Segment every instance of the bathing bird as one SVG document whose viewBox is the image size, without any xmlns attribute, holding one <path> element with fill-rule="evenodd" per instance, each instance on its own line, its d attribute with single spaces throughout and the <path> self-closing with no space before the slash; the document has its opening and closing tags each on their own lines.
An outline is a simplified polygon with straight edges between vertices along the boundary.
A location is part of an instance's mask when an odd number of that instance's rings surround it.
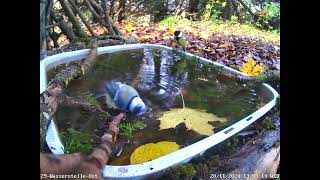
<svg viewBox="0 0 320 180">
<path fill-rule="evenodd" d="M 174 33 L 174 37 L 173 41 L 178 45 L 182 47 L 184 51 L 186 51 L 186 47 L 188 43 L 187 38 L 183 35 L 185 34 L 180 31 L 180 30 L 176 30 Z"/>
<path fill-rule="evenodd" d="M 118 109 L 122 111 L 129 112 L 135 114 L 136 116 L 140 116 L 146 112 L 147 112 L 148 108 L 147 107 L 141 98 L 138 92 L 131 86 L 121 82 L 114 80 L 112 80 L 107 83 L 106 83 L 105 87 L 106 93 L 103 94 L 95 97 L 98 98 L 102 96 L 106 96 L 106 102 L 108 106 L 114 108 Z"/>
</svg>

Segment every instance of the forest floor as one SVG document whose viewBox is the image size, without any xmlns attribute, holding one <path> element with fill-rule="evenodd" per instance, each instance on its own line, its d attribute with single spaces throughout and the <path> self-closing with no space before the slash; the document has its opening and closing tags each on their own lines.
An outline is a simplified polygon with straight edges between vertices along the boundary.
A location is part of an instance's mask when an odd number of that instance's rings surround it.
<svg viewBox="0 0 320 180">
<path fill-rule="evenodd" d="M 137 37 L 140 43 L 148 43 L 165 45 L 170 46 L 170 38 L 175 30 L 180 30 L 185 33 L 188 41 L 187 51 L 191 53 L 214 61 L 239 70 L 246 61 L 247 59 L 252 58 L 257 62 L 257 65 L 263 66 L 265 71 L 274 70 L 280 70 L 280 34 L 278 33 L 263 31 L 248 25 L 242 25 L 238 23 L 231 23 L 217 24 L 207 21 L 202 22 L 202 23 L 185 20 L 181 20 L 181 22 L 174 22 L 169 23 L 165 21 L 149 26 L 144 25 L 143 23 L 139 25 L 128 23 L 120 24 L 119 27 L 127 35 L 133 35 Z"/>
<path fill-rule="evenodd" d="M 180 30 L 185 33 L 188 40 L 187 52 L 206 58 L 238 70 L 242 68 L 242 64 L 246 62 L 248 58 L 253 58 L 257 63 L 257 65 L 263 66 L 265 71 L 276 70 L 276 71 L 280 70 L 280 33 L 273 31 L 266 31 L 255 28 L 251 25 L 228 22 L 222 22 L 216 23 L 209 21 L 192 21 L 184 19 L 165 20 L 151 25 L 145 23 L 129 22 L 125 22 L 117 25 L 122 33 L 126 36 L 133 35 L 139 40 L 139 43 L 148 43 L 165 45 L 170 46 L 170 38 L 175 30 Z M 94 25 L 93 28 L 96 34 L 100 35 L 105 33 L 106 29 L 98 25 Z M 63 38 L 62 38 L 59 41 L 63 46 L 69 42 Z M 89 34 L 88 30 L 83 30 Z"/>
</svg>

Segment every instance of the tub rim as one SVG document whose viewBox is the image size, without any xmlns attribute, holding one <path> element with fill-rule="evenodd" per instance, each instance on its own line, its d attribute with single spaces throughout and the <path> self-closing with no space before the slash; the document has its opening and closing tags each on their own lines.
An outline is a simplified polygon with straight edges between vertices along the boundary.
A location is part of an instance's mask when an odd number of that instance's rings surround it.
<svg viewBox="0 0 320 180">
<path fill-rule="evenodd" d="M 142 164 L 118 166 L 106 165 L 103 171 L 103 175 L 105 179 L 114 178 L 120 179 L 135 178 L 141 178 L 156 173 L 158 173 L 172 166 L 179 164 L 186 163 L 196 156 L 202 155 L 206 150 L 227 139 L 238 132 L 242 130 L 261 117 L 277 104 L 276 100 L 279 95 L 277 91 L 273 89 L 270 85 L 263 83 L 263 85 L 272 93 L 273 97 L 271 101 L 270 101 L 262 107 L 246 117 L 216 133 L 188 146 L 154 160 Z M 40 94 L 46 89 L 47 83 L 47 71 L 58 65 L 70 62 L 80 60 L 86 56 L 89 53 L 90 49 L 81 50 L 66 52 L 47 57 L 40 62 Z M 98 55 L 111 53 L 121 51 L 148 48 L 160 48 L 168 50 L 173 50 L 173 48 L 167 46 L 154 44 L 131 44 L 129 45 L 120 45 L 104 47 L 98 47 L 97 52 Z M 53 119 L 50 121 L 46 138 L 46 141 L 53 154 L 63 154 L 63 146 L 58 136 L 58 131 Z M 203 62 L 213 64 L 218 66 L 222 66 L 225 71 L 232 73 L 247 76 L 241 72 L 208 59 L 191 54 L 187 52 L 186 55 L 199 58 Z M 50 148 L 54 145 L 54 149 Z"/>
</svg>

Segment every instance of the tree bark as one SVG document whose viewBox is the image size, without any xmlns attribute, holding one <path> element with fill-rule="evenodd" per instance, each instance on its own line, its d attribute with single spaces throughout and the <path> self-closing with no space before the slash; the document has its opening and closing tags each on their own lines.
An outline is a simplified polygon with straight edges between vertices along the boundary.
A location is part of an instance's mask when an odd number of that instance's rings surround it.
<svg viewBox="0 0 320 180">
<path fill-rule="evenodd" d="M 53 1 L 55 0 L 48 0 L 48 4 L 46 10 L 46 21 L 47 21 L 46 25 L 49 25 L 50 16 L 51 10 L 53 7 L 52 8 L 53 4 Z"/>
<path fill-rule="evenodd" d="M 112 17 L 114 17 L 114 4 L 115 0 L 111 0 L 110 5 L 110 10 L 109 15 Z M 105 0 L 102 0 L 102 2 L 105 2 Z M 106 2 L 105 5 L 102 6 L 105 7 L 106 6 Z"/>
<path fill-rule="evenodd" d="M 198 7 L 200 0 L 189 0 L 188 11 L 189 13 L 193 13 L 198 12 Z"/>
<path fill-rule="evenodd" d="M 118 35 L 122 36 L 123 35 L 120 31 L 113 23 L 110 17 L 108 12 L 108 8 L 106 0 L 102 0 L 102 5 L 104 12 L 104 18 L 107 24 L 111 26 L 114 33 L 114 35 Z"/>
<path fill-rule="evenodd" d="M 50 81 L 47 88 L 45 92 L 40 95 L 40 125 L 41 123 L 40 136 L 42 141 L 41 144 L 42 148 L 44 145 L 44 138 L 46 134 L 48 124 L 57 110 L 59 105 L 63 100 L 64 95 L 63 93 L 63 89 L 68 86 L 69 82 L 85 73 L 86 73 L 92 64 L 97 54 L 97 46 L 95 41 L 92 49 L 89 54 L 85 59 L 80 66 L 76 65 L 71 65 L 64 69 L 54 78 Z"/>
<path fill-rule="evenodd" d="M 49 33 L 49 36 L 52 40 L 54 44 L 54 48 L 59 48 L 59 46 L 58 42 L 57 42 L 60 36 L 60 34 L 56 33 L 54 30 L 53 28 L 52 33 L 47 32 Z"/>
<path fill-rule="evenodd" d="M 103 178 L 103 169 L 110 157 L 113 149 L 114 144 L 116 140 L 116 137 L 119 132 L 119 130 L 117 126 L 124 117 L 126 115 L 123 113 L 121 113 L 111 119 L 113 120 L 109 123 L 109 127 L 105 135 L 101 136 L 101 143 L 88 155 L 77 153 L 61 155 L 57 156 L 58 155 L 40 153 L 40 173 L 48 175 L 64 175 L 81 174 L 88 177 L 93 176 L 91 179 L 95 179 L 102 180 Z"/>
<path fill-rule="evenodd" d="M 74 33 L 72 29 L 67 23 L 68 22 L 64 21 L 63 17 L 58 14 L 53 7 L 51 10 L 51 16 L 54 20 L 55 22 L 59 23 L 59 27 L 64 35 L 68 36 L 67 37 L 70 41 L 74 41 L 77 37 Z"/>
<path fill-rule="evenodd" d="M 94 17 L 98 20 L 99 23 L 106 27 L 109 33 L 109 34 L 114 35 L 115 35 L 115 33 L 113 29 L 111 24 L 107 22 L 103 21 L 102 17 L 98 14 L 97 13 L 92 6 L 88 0 L 85 0 L 85 2 L 89 9 L 92 13 Z"/>
<path fill-rule="evenodd" d="M 262 74 L 258 76 L 242 76 L 240 75 L 234 76 L 235 80 L 240 83 L 245 83 L 249 82 L 254 83 L 264 83 L 279 82 L 280 80 L 280 72 L 278 71 L 272 71 L 270 72 L 269 72 Z"/>
<path fill-rule="evenodd" d="M 226 2 L 225 13 L 225 18 L 229 20 L 230 20 L 232 15 L 233 15 L 232 12 L 232 5 L 231 0 L 227 0 Z"/>
<path fill-rule="evenodd" d="M 74 28 L 75 33 L 77 36 L 83 38 L 88 36 L 82 31 L 82 28 L 79 22 L 76 17 L 76 16 L 73 12 L 68 3 L 68 0 L 59 0 L 60 3 L 62 8 L 69 20 L 72 24 L 73 30 Z"/>
<path fill-rule="evenodd" d="M 124 20 L 125 16 L 125 2 L 127 1 L 123 0 L 119 0 L 119 5 L 118 9 L 119 11 L 118 18 L 118 22 L 122 22 Z"/>
<path fill-rule="evenodd" d="M 89 1 L 93 7 L 94 7 L 98 14 L 102 15 L 104 10 L 103 9 L 95 0 L 89 0 Z"/>
<path fill-rule="evenodd" d="M 88 29 L 89 31 L 92 35 L 92 36 L 96 37 L 96 35 L 90 25 L 85 19 L 85 18 L 82 13 L 81 13 L 79 9 L 76 5 L 74 1 L 75 0 L 69 0 L 69 2 L 72 6 L 73 8 L 79 16 Z"/>
<path fill-rule="evenodd" d="M 46 28 L 45 30 L 46 22 L 46 2 L 47 1 L 43 0 L 41 1 L 40 2 L 40 56 L 41 54 L 40 59 L 43 59 L 45 57 L 46 47 Z"/>
<path fill-rule="evenodd" d="M 233 9 L 237 16 L 240 22 L 242 22 L 242 16 L 241 18 L 240 13 L 237 5 L 235 1 L 236 0 L 231 0 L 232 5 Z"/>
<path fill-rule="evenodd" d="M 250 14 L 254 19 L 255 15 L 249 7 L 241 0 L 237 0 Z"/>
</svg>

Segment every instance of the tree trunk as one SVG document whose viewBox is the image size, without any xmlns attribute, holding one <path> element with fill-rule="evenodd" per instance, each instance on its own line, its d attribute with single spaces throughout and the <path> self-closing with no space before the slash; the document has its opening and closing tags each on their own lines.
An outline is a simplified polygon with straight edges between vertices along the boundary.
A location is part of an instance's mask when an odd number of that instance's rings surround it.
<svg viewBox="0 0 320 180">
<path fill-rule="evenodd" d="M 55 22 L 59 23 L 59 27 L 64 35 L 68 36 L 67 37 L 70 41 L 74 41 L 77 37 L 74 33 L 72 29 L 67 23 L 68 22 L 64 21 L 63 17 L 58 14 L 53 7 L 51 10 L 51 16 L 54 20 Z"/>
<path fill-rule="evenodd" d="M 118 18 L 118 22 L 122 22 L 125 18 L 125 2 L 127 1 L 123 0 L 119 0 L 119 6 L 118 10 L 119 10 Z"/>
<path fill-rule="evenodd" d="M 52 33 L 47 32 L 49 33 L 49 36 L 52 40 L 54 44 L 54 48 L 59 48 L 59 46 L 58 42 L 57 42 L 60 36 L 61 35 L 57 34 L 53 29 L 52 32 Z"/>
<path fill-rule="evenodd" d="M 225 9 L 225 13 L 223 14 L 225 14 L 225 18 L 229 20 L 230 20 L 232 15 L 233 15 L 232 12 L 232 5 L 231 0 L 227 0 L 226 3 L 227 1 Z"/>
<path fill-rule="evenodd" d="M 109 15 L 112 17 L 114 17 L 114 4 L 115 0 L 111 0 L 110 5 L 110 10 Z M 104 6 L 103 4 L 103 9 L 106 5 L 106 2 Z M 105 0 L 102 0 L 102 2 L 105 2 Z"/>
<path fill-rule="evenodd" d="M 189 0 L 188 11 L 190 13 L 194 13 L 198 12 L 198 8 L 200 0 Z"/>
<path fill-rule="evenodd" d="M 95 0 L 89 0 L 92 6 L 94 7 L 98 14 L 102 15 L 104 10 L 103 9 Z"/>
<path fill-rule="evenodd" d="M 73 30 L 74 28 L 75 33 L 77 36 L 83 38 L 88 36 L 82 31 L 82 28 L 77 18 L 76 19 L 76 15 L 73 12 L 68 3 L 68 0 L 59 0 L 60 3 L 62 8 L 69 20 L 72 24 Z"/>
<path fill-rule="evenodd" d="M 76 5 L 74 1 L 75 0 L 69 0 L 69 1 L 73 8 L 77 13 L 81 19 L 88 29 L 89 31 L 92 35 L 92 36 L 96 37 L 96 35 L 90 25 L 85 19 L 85 18 Z"/>
<path fill-rule="evenodd" d="M 241 18 L 240 13 L 236 2 L 234 1 L 236 0 L 231 0 L 232 6 L 234 11 L 238 18 L 241 23 L 242 21 L 242 16 Z"/>
<path fill-rule="evenodd" d="M 40 2 L 40 60 L 44 58 L 45 57 L 46 47 L 46 28 L 45 30 L 46 22 L 46 2 L 47 1 L 43 0 L 41 1 Z"/>
<path fill-rule="evenodd" d="M 244 8 L 244 9 L 248 11 L 253 18 L 255 17 L 255 15 L 249 7 L 241 0 L 237 0 Z"/>
<path fill-rule="evenodd" d="M 47 24 L 46 22 L 47 27 L 49 25 L 50 17 L 51 10 L 53 7 L 52 8 L 53 4 L 53 1 L 55 0 L 47 0 L 49 1 L 46 9 L 46 18 Z"/>
</svg>

